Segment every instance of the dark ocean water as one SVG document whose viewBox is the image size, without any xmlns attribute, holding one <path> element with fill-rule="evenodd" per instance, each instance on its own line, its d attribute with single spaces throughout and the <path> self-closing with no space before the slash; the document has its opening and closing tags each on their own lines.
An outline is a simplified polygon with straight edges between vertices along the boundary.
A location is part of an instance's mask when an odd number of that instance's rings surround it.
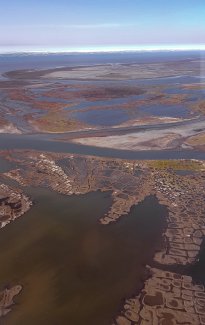
<svg viewBox="0 0 205 325">
<path fill-rule="evenodd" d="M 173 61 L 190 59 L 191 58 L 198 60 L 205 56 L 205 52 L 193 51 L 165 52 L 129 52 L 107 53 L 101 53 L 87 54 L 83 53 L 53 54 L 0 54 L 0 73 L 13 70 L 22 69 L 40 69 L 53 68 L 65 66 L 86 65 L 90 65 L 112 63 L 147 63 Z"/>
</svg>

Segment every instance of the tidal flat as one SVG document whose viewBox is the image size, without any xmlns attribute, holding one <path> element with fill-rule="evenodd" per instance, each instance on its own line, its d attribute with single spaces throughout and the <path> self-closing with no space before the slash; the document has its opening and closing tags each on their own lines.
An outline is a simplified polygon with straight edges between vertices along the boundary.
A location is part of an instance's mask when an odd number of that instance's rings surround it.
<svg viewBox="0 0 205 325">
<path fill-rule="evenodd" d="M 39 61 L 39 66 L 32 69 L 25 64 L 25 69 L 16 69 L 4 71 L 0 85 L 0 133 L 18 134 L 22 136 L 30 134 L 43 134 L 48 139 L 53 135 L 62 135 L 63 141 L 72 142 L 87 146 L 136 151 L 147 150 L 195 150 L 204 151 L 204 120 L 205 108 L 203 81 L 203 76 L 201 72 L 201 53 L 195 52 L 177 53 L 164 53 L 137 54 L 129 61 L 130 54 L 124 54 L 118 57 L 107 54 L 103 58 L 97 55 L 92 56 L 92 63 L 87 61 L 88 57 L 82 56 L 81 64 L 72 63 L 73 58 L 68 56 L 67 64 L 63 65 L 64 57 L 57 56 L 56 61 L 60 65 L 53 66 L 53 58 L 48 56 L 51 66 L 45 64 L 43 69 Z M 144 125 L 142 132 L 138 130 Z"/>
</svg>

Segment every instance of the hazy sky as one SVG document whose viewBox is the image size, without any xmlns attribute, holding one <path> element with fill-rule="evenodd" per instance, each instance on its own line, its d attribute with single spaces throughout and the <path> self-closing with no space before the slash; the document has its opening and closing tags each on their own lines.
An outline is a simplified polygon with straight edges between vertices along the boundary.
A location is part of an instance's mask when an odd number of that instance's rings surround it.
<svg viewBox="0 0 205 325">
<path fill-rule="evenodd" d="M 0 46 L 14 47 L 18 46 L 47 47 L 68 47 L 111 46 L 155 44 L 194 44 L 205 43 L 205 0 L 72 0 L 0 0 L 0 11 L 1 15 L 0 24 Z"/>
</svg>

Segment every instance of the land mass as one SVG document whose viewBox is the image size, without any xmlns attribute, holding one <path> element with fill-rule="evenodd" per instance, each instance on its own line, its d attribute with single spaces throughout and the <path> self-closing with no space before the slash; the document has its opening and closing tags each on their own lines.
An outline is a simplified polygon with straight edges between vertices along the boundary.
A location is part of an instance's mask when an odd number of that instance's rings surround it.
<svg viewBox="0 0 205 325">
<path fill-rule="evenodd" d="M 68 145 L 83 148 L 82 153 L 86 152 L 86 146 L 91 146 L 93 155 L 97 147 L 122 150 L 124 156 L 128 150 L 137 154 L 141 151 L 160 153 L 168 151 L 173 159 L 172 150 L 188 152 L 192 152 L 194 158 L 197 151 L 203 159 L 205 147 L 205 104 L 204 95 L 205 85 L 200 78 L 201 68 L 201 59 L 191 56 L 172 60 L 143 62 L 100 64 L 44 69 L 7 71 L 0 81 L 0 138 L 2 142 L 0 155 L 9 165 L 0 171 L 0 233 L 19 222 L 18 218 L 29 218 L 28 210 L 33 211 L 32 204 L 39 205 L 28 193 L 31 188 L 41 189 L 45 188 L 68 197 L 73 197 L 99 191 L 104 192 L 111 200 L 109 208 L 99 216 L 96 224 L 102 229 L 109 229 L 115 227 L 127 217 L 134 206 L 139 206 L 151 196 L 168 212 L 164 216 L 164 226 L 162 236 L 162 245 L 155 250 L 149 265 L 144 266 L 143 288 L 135 290 L 132 296 L 120 297 L 124 300 L 118 307 L 118 311 L 109 322 L 115 325 L 176 324 L 205 325 L 205 282 L 197 280 L 191 270 L 199 261 L 200 255 L 204 248 L 205 224 L 204 218 L 205 204 L 205 162 L 199 159 L 141 160 L 107 158 L 82 154 L 60 152 Z M 18 308 L 14 301 L 14 297 L 27 290 L 17 276 L 11 284 L 1 283 L 0 298 L 0 317 L 9 317 L 8 313 Z M 90 271 L 84 270 L 78 265 L 78 276 L 84 279 Z M 63 298 L 59 294 L 57 299 L 62 307 Z M 4 134 L 14 134 L 10 139 L 13 143 L 9 147 L 9 136 Z M 14 147 L 17 142 L 20 149 Z M 94 274 L 98 270 L 95 264 Z M 57 286 L 51 290 L 58 291 Z M 62 279 L 61 285 L 65 287 Z"/>
</svg>

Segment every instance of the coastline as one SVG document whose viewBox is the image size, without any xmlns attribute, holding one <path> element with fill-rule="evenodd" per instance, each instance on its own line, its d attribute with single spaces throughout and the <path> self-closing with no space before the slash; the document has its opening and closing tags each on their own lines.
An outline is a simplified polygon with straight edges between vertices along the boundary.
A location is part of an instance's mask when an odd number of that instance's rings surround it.
<svg viewBox="0 0 205 325">
<path fill-rule="evenodd" d="M 3 283 L 21 283 L 24 293 L 18 298 L 20 302 L 7 320 L 13 322 L 16 316 L 24 317 L 24 310 L 32 312 L 35 317 L 25 316 L 26 322 L 34 321 L 36 316 L 53 314 L 58 320 L 67 313 L 57 307 L 68 304 L 64 310 L 69 310 L 74 320 L 81 314 L 85 323 L 83 311 L 89 310 L 93 312 L 97 303 L 96 292 L 103 299 L 94 323 L 99 323 L 100 315 L 113 314 L 112 325 L 159 324 L 169 324 L 184 323 L 192 325 L 205 325 L 205 282 L 198 280 L 193 270 L 201 263 L 205 232 L 204 213 L 205 166 L 204 119 L 203 75 L 199 76 L 202 52 L 157 52 L 125 52 L 119 64 L 118 53 L 76 54 L 75 58 L 64 53 L 60 54 L 19 54 L 16 59 L 25 57 L 25 63 L 15 68 L 15 54 L 4 55 L 5 61 L 14 59 L 14 69 L 8 69 L 0 66 L 4 78 L 0 81 L 2 109 L 1 125 L 12 125 L 11 134 L 0 133 L 0 154 L 3 158 L 0 190 L 4 182 L 1 208 L 4 218 L 0 222 L 0 226 L 19 218 L 1 231 L 2 236 L 0 240 L 4 247 L 0 252 L 4 269 L 0 270 Z M 7 286 L 0 294 L 0 316 L 13 309 L 12 287 Z M 71 307 L 81 300 L 77 311 Z M 114 298 L 116 302 L 111 312 L 111 302 Z M 30 196 L 36 204 L 31 208 Z M 56 58 L 63 64 L 56 67 Z M 35 63 L 36 55 L 43 56 Z M 87 282 L 88 288 L 81 292 Z M 23 193 L 36 193 L 28 196 Z M 143 252 L 146 256 L 146 261 L 142 256 Z M 14 200 L 16 194 L 19 200 Z"/>
</svg>

